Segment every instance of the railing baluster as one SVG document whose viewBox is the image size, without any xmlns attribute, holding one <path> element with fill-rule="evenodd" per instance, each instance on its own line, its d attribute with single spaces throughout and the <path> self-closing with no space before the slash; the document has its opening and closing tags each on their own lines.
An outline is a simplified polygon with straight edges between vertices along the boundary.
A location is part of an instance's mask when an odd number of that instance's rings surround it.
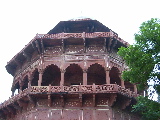
<svg viewBox="0 0 160 120">
<path fill-rule="evenodd" d="M 93 92 L 96 92 L 96 88 L 95 83 L 93 83 L 93 87 L 91 88 L 93 88 Z"/>
<path fill-rule="evenodd" d="M 48 91 L 50 94 L 51 92 L 51 84 L 49 84 Z"/>
<path fill-rule="evenodd" d="M 64 92 L 64 86 L 62 84 L 61 88 L 61 92 Z"/>
<path fill-rule="evenodd" d="M 79 92 L 82 92 L 82 87 L 80 82 L 79 88 Z"/>
</svg>

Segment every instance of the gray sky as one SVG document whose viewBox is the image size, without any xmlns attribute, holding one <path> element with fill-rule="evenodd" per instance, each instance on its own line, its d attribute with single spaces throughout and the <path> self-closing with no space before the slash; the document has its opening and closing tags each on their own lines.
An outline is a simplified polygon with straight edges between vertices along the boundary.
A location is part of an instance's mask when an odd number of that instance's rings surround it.
<svg viewBox="0 0 160 120">
<path fill-rule="evenodd" d="M 1 55 L 0 60 L 0 103 L 7 99 L 11 95 L 11 91 L 10 91 L 12 83 L 13 77 L 6 72 L 5 66 L 9 60 L 25 46 L 37 33 L 41 34 L 45 34 L 56 25 L 59 21 L 63 20 L 67 20 L 83 16 L 89 18 L 95 19 L 99 21 L 117 33 L 123 39 L 131 44 L 134 42 L 134 33 L 136 33 L 141 23 L 150 19 L 151 18 L 160 18 L 160 13 L 159 15 L 160 10 L 159 6 L 160 2 L 159 0 L 97 0 L 54 0 L 0 0 L 0 43 L 1 41 L 0 54 Z"/>
</svg>

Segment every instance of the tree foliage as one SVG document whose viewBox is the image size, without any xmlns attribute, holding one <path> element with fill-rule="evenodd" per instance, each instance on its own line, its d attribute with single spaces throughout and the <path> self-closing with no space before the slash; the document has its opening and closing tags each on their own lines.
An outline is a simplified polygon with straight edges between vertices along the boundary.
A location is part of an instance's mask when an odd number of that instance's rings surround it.
<svg viewBox="0 0 160 120">
<path fill-rule="evenodd" d="M 160 71 L 159 73 L 160 67 L 160 19 L 153 19 L 153 18 L 150 20 L 142 23 L 139 29 L 139 32 L 135 34 L 135 39 L 136 43 L 126 48 L 125 47 L 121 47 L 118 53 L 125 60 L 126 64 L 129 68 L 129 69 L 124 71 L 122 75 L 122 77 L 125 81 L 129 81 L 132 83 L 136 83 L 138 87 L 139 90 L 145 90 L 149 87 L 148 83 L 150 80 L 154 81 L 152 84 L 156 92 L 160 95 Z M 154 102 L 149 100 L 147 101 L 145 97 L 141 97 L 139 98 L 138 99 L 138 104 L 133 107 L 135 112 L 136 111 L 141 111 L 142 114 L 144 118 L 149 119 L 156 120 L 156 119 L 160 118 L 159 112 L 153 110 L 155 104 L 160 106 L 159 103 Z M 148 105 L 149 103 L 150 107 L 146 105 Z M 154 118 L 149 118 L 149 117 L 153 117 Z"/>
<path fill-rule="evenodd" d="M 133 106 L 134 110 L 133 108 L 133 112 L 139 112 L 143 115 L 142 118 L 142 119 L 147 120 L 158 120 L 159 117 L 160 119 L 160 104 L 157 102 L 150 100 L 146 97 L 139 96 L 137 99 L 137 101 L 138 101 L 136 105 Z"/>
</svg>

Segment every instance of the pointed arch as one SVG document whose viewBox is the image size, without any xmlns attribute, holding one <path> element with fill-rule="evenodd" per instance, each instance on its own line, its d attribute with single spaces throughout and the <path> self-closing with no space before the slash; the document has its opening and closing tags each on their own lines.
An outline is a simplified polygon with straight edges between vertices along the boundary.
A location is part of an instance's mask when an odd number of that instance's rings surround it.
<svg viewBox="0 0 160 120">
<path fill-rule="evenodd" d="M 31 86 L 38 86 L 39 73 L 37 68 L 32 72 L 31 77 L 32 75 Z"/>
<path fill-rule="evenodd" d="M 42 80 L 42 84 L 40 85 L 44 86 L 48 86 L 50 84 L 53 86 L 59 86 L 60 85 L 61 73 L 59 67 L 53 64 L 52 64 L 48 66 L 47 66 L 44 71 L 43 73 Z"/>
<path fill-rule="evenodd" d="M 93 64 L 88 68 L 87 75 L 87 83 L 88 85 L 92 85 L 94 82 L 97 86 L 98 85 L 106 84 L 106 76 L 104 66 L 103 68 L 100 64 L 96 63 L 94 64 Z"/>
<path fill-rule="evenodd" d="M 120 71 L 119 70 L 117 67 L 112 67 L 109 74 L 110 78 L 110 83 L 112 84 L 116 84 L 121 86 L 121 80 L 119 76 Z"/>
<path fill-rule="evenodd" d="M 77 64 L 70 64 L 66 69 L 66 71 L 64 75 L 64 85 L 68 85 L 66 86 L 73 85 L 79 85 L 80 83 L 83 84 L 83 71 L 81 67 Z"/>
</svg>

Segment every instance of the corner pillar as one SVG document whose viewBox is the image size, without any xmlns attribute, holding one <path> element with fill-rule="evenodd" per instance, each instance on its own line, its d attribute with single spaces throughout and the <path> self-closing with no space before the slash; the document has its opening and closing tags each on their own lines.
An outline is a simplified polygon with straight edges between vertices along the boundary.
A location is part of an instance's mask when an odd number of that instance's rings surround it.
<svg viewBox="0 0 160 120">
<path fill-rule="evenodd" d="M 31 83 L 33 78 L 34 77 L 30 76 L 28 78 L 28 88 L 32 87 L 31 86 Z"/>
<path fill-rule="evenodd" d="M 39 71 L 39 75 L 38 86 L 41 86 L 43 73 L 43 70 L 40 69 Z"/>
<path fill-rule="evenodd" d="M 110 84 L 110 75 L 109 77 L 110 68 L 106 68 L 106 84 Z"/>
<path fill-rule="evenodd" d="M 24 83 L 21 81 L 19 84 L 20 88 L 20 92 L 24 91 L 22 90 Z"/>
<path fill-rule="evenodd" d="M 120 71 L 119 76 L 119 77 L 121 81 L 121 87 L 125 88 L 124 81 L 121 76 L 122 74 Z"/>
<path fill-rule="evenodd" d="M 87 85 L 87 70 L 83 70 L 83 85 Z"/>
<path fill-rule="evenodd" d="M 64 84 L 64 76 L 65 70 L 61 70 L 61 77 L 60 86 L 63 86 Z"/>
</svg>

